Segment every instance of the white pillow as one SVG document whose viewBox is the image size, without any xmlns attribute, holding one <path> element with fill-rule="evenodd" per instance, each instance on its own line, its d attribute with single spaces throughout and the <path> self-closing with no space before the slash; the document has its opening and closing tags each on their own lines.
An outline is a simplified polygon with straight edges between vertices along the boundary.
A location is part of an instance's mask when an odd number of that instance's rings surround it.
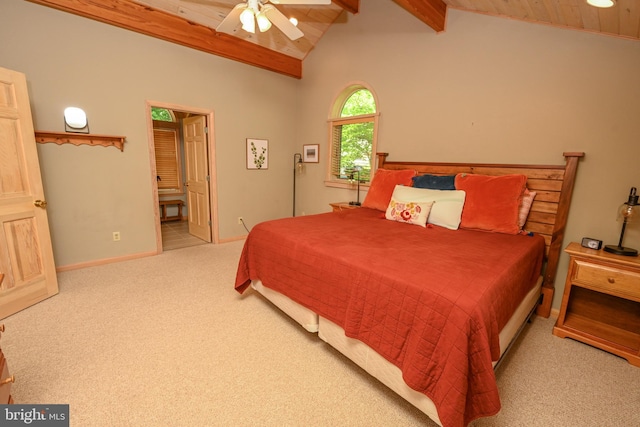
<svg viewBox="0 0 640 427">
<path fill-rule="evenodd" d="M 405 202 L 397 201 L 392 197 L 385 214 L 385 219 L 412 224 L 419 225 L 426 228 L 427 219 L 431 208 L 434 202 Z"/>
<path fill-rule="evenodd" d="M 466 193 L 461 190 L 435 190 L 396 185 L 391 198 L 401 202 L 434 202 L 428 217 L 427 223 L 440 226 L 453 230 L 457 230 L 460 224 Z"/>
</svg>

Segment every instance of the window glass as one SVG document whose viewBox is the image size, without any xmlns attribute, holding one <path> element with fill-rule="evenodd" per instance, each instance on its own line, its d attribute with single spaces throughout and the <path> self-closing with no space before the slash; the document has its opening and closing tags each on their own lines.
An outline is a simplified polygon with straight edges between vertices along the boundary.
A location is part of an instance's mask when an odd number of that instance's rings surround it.
<svg viewBox="0 0 640 427">
<path fill-rule="evenodd" d="M 366 89 L 360 89 L 353 93 L 345 102 L 340 115 L 342 117 L 347 117 L 368 114 L 376 113 L 376 108 L 372 93 Z"/>
<path fill-rule="evenodd" d="M 334 102 L 333 111 L 338 113 L 330 120 L 331 132 L 331 139 L 329 143 L 331 148 L 331 158 L 328 181 L 337 182 L 352 181 L 359 175 L 360 182 L 367 182 L 371 179 L 375 149 L 377 122 L 378 118 L 377 109 L 374 97 L 370 90 L 362 86 L 357 85 L 346 88 Z"/>
<path fill-rule="evenodd" d="M 174 122 L 175 118 L 172 112 L 167 109 L 163 108 L 151 107 L 151 111 L 152 119 L 154 120 L 161 121 Z"/>
</svg>

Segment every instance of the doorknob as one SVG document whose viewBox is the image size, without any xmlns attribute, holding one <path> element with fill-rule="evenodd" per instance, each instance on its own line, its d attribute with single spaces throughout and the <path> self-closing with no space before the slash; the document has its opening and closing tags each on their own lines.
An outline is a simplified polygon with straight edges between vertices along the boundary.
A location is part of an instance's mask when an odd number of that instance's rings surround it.
<svg viewBox="0 0 640 427">
<path fill-rule="evenodd" d="M 34 203 L 35 206 L 38 207 L 45 209 L 47 205 L 47 202 L 43 200 L 35 200 Z"/>
<path fill-rule="evenodd" d="M 10 383 L 14 383 L 15 381 L 15 377 L 16 376 L 12 375 L 11 376 L 7 378 L 0 381 L 0 385 L 8 384 Z"/>
</svg>

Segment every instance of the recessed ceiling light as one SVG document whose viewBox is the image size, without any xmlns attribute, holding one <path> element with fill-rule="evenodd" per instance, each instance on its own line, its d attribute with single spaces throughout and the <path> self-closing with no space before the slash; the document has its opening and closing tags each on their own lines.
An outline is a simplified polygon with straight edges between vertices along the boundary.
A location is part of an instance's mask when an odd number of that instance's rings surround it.
<svg viewBox="0 0 640 427">
<path fill-rule="evenodd" d="M 607 8 L 615 6 L 616 2 L 615 0 L 587 0 L 587 3 L 595 7 L 603 8 Z"/>
</svg>

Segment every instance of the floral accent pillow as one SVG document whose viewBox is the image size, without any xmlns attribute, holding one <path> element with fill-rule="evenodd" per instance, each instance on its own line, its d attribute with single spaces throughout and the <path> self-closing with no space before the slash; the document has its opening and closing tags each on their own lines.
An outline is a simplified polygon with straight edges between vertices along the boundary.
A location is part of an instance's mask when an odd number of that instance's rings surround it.
<svg viewBox="0 0 640 427">
<path fill-rule="evenodd" d="M 385 215 L 385 219 L 426 227 L 427 220 L 432 206 L 434 202 L 404 202 L 398 201 L 392 198 L 387 208 Z"/>
<path fill-rule="evenodd" d="M 463 208 L 465 201 L 465 192 L 458 190 L 438 190 L 426 189 L 397 185 L 392 194 L 392 198 L 398 201 L 411 201 L 420 203 L 427 202 L 433 202 L 434 203 L 427 219 L 428 223 L 453 230 L 457 230 L 460 224 Z"/>
</svg>

